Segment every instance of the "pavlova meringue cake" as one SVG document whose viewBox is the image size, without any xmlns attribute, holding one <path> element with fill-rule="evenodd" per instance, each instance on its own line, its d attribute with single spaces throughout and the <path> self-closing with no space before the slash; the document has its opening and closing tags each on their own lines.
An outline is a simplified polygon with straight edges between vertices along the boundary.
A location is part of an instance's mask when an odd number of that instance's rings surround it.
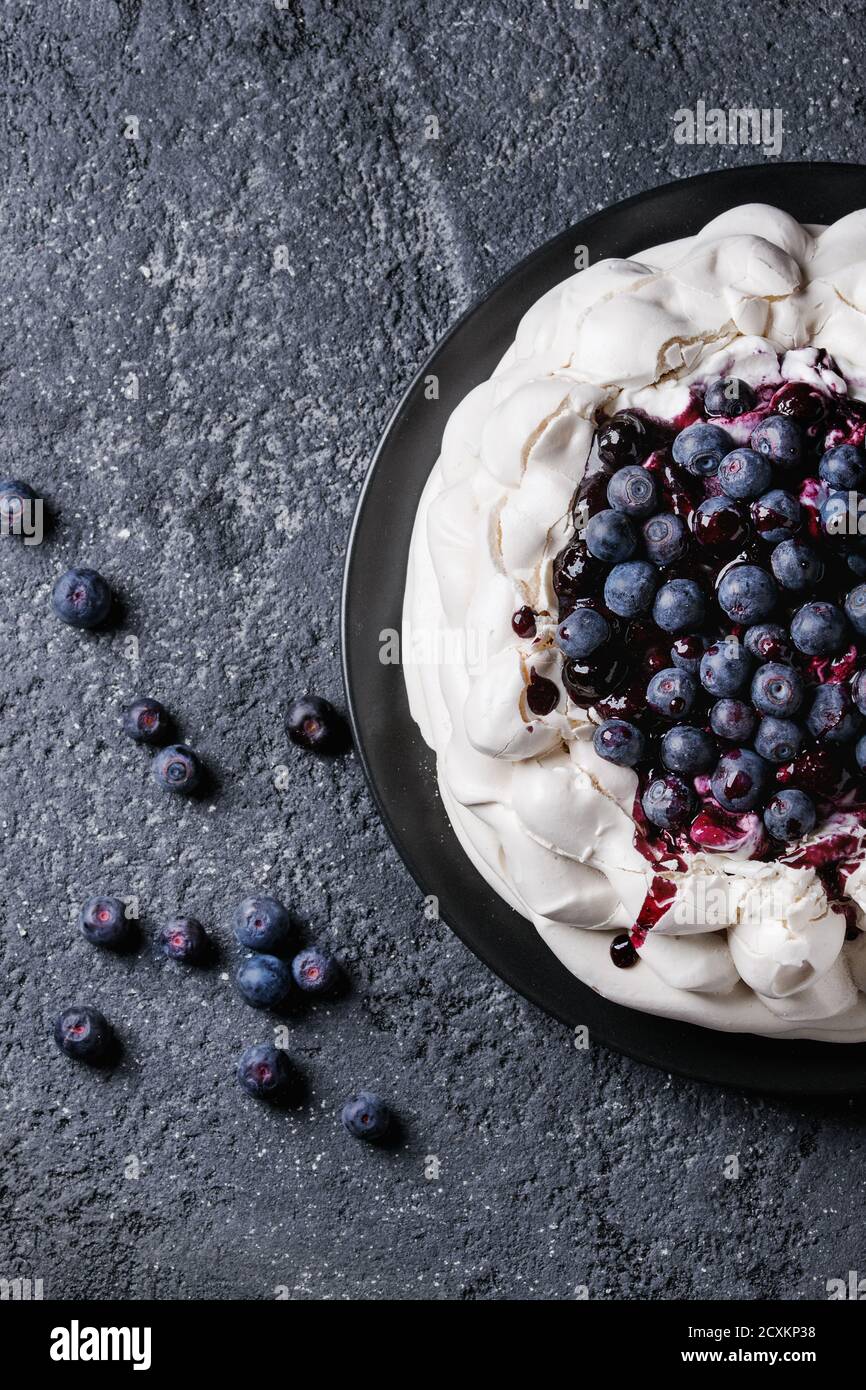
<svg viewBox="0 0 866 1390">
<path fill-rule="evenodd" d="M 437 757 L 440 792 L 455 832 L 480 874 L 536 928 L 567 968 L 603 996 L 632 1007 L 718 1029 L 838 1041 L 866 1040 L 866 222 L 861 210 L 826 228 L 806 227 L 770 206 L 750 205 L 728 211 L 691 237 L 586 269 L 550 291 L 526 314 L 493 377 L 469 393 L 451 417 L 417 515 L 410 556 L 403 621 L 403 658 L 412 714 Z"/>
</svg>

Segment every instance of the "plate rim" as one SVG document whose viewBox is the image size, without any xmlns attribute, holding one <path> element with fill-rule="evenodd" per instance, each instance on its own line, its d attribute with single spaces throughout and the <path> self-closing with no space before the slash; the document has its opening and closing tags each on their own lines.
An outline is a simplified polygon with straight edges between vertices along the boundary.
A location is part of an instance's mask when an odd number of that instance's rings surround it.
<svg viewBox="0 0 866 1390">
<path fill-rule="evenodd" d="M 660 196 L 673 197 L 687 188 L 697 191 L 703 185 L 736 184 L 744 178 L 768 172 L 790 178 L 817 173 L 866 178 L 866 165 L 851 161 L 778 161 L 769 166 L 756 163 L 696 174 L 645 189 L 588 214 L 539 244 L 480 292 L 428 350 L 388 416 L 363 477 L 348 532 L 340 595 L 340 654 L 342 679 L 354 747 L 375 805 L 390 840 L 417 887 L 425 894 L 429 886 L 425 872 L 407 843 L 378 784 L 368 752 L 353 676 L 352 639 L 349 629 L 357 542 L 379 466 L 391 446 L 393 435 L 413 406 L 413 399 L 438 358 L 495 295 L 580 232 L 584 235 L 600 222 Z M 664 1017 L 611 1001 L 592 991 L 607 1009 L 672 1026 L 718 1040 L 720 1052 L 737 1041 L 752 1040 L 760 1047 L 779 1047 L 779 1063 L 795 1063 L 797 1056 L 820 1054 L 830 1064 L 844 1053 L 853 1063 L 856 1053 L 861 1053 L 862 1077 L 856 1081 L 848 1076 L 824 1085 L 803 1087 L 782 1075 L 777 1084 L 751 1080 L 748 1076 L 721 1079 L 698 1067 L 679 1066 L 669 1060 L 659 1061 L 611 1037 L 594 1035 L 596 1042 L 643 1065 L 695 1082 L 748 1094 L 805 1100 L 843 1100 L 866 1091 L 866 1043 L 844 1043 L 727 1032 Z M 488 957 L 450 914 L 440 909 L 438 916 L 485 968 L 514 992 L 568 1028 L 573 1024 L 560 1007 L 543 996 L 531 978 L 518 980 Z M 463 850 L 443 805 L 443 811 L 454 846 L 483 883 L 484 879 Z M 513 913 L 517 922 L 526 921 L 485 882 L 486 890 Z M 592 988 L 562 967 L 583 991 Z M 537 937 L 545 952 L 557 960 L 541 936 Z"/>
</svg>

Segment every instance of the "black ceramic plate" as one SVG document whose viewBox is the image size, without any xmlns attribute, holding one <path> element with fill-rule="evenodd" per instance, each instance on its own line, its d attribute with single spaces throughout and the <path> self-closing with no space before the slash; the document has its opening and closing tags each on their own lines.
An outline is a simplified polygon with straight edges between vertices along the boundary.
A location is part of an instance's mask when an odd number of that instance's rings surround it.
<svg viewBox="0 0 866 1390">
<path fill-rule="evenodd" d="M 866 1091 L 866 1044 L 836 1045 L 726 1034 L 660 1018 L 608 1002 L 573 977 L 546 946 L 534 929 L 499 898 L 473 867 L 451 829 L 437 790 L 433 758 L 410 717 L 401 667 L 379 661 L 382 629 L 399 629 L 409 542 L 419 497 L 437 457 L 446 420 L 465 394 L 490 374 L 512 340 L 520 317 L 544 292 L 574 272 L 574 247 L 587 245 L 591 261 L 632 255 L 647 247 L 697 232 L 708 220 L 734 205 L 751 202 L 773 203 L 806 223 L 828 223 L 866 204 L 866 166 L 801 164 L 755 166 L 696 177 L 638 195 L 576 224 L 523 261 L 457 323 L 420 370 L 389 423 L 365 481 L 353 525 L 345 571 L 343 599 L 343 663 L 348 702 L 356 743 L 369 783 L 391 838 L 423 892 L 438 896 L 441 916 L 469 947 L 509 985 L 568 1025 L 587 1024 L 591 1038 L 656 1067 L 715 1083 L 791 1096 L 851 1094 Z M 434 373 L 439 381 L 439 401 L 425 398 L 425 378 Z"/>
</svg>

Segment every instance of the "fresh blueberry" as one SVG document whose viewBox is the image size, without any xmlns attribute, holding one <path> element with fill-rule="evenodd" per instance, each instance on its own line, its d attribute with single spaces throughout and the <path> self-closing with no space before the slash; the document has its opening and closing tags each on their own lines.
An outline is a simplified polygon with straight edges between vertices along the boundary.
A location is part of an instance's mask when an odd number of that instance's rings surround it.
<svg viewBox="0 0 866 1390">
<path fill-rule="evenodd" d="M 674 720 L 686 717 L 692 709 L 697 694 L 697 683 L 689 674 L 675 667 L 663 669 L 654 675 L 648 683 L 646 695 L 647 704 L 655 713 L 665 718 Z"/>
<path fill-rule="evenodd" d="M 348 744 L 348 735 L 345 722 L 328 700 L 317 696 L 305 695 L 292 700 L 286 712 L 286 723 L 289 736 L 293 742 L 309 751 L 328 754 L 342 752 Z"/>
<path fill-rule="evenodd" d="M 747 383 L 737 378 L 730 377 L 716 379 L 707 386 L 704 396 L 704 410 L 707 415 L 728 418 L 735 418 L 754 409 L 756 402 L 755 392 Z"/>
<path fill-rule="evenodd" d="M 822 577 L 824 567 L 822 562 L 811 547 L 798 540 L 789 539 L 781 542 L 773 550 L 770 559 L 771 568 L 776 579 L 783 588 L 791 591 L 800 592 L 813 589 Z"/>
<path fill-rule="evenodd" d="M 846 562 L 848 567 L 857 578 L 862 580 L 866 579 L 866 555 L 854 553 L 849 553 L 846 557 Z"/>
<path fill-rule="evenodd" d="M 624 618 L 631 618 L 650 609 L 659 583 L 658 571 L 654 565 L 644 560 L 632 560 L 612 567 L 604 586 L 604 602 L 611 611 Z M 570 616 L 574 618 L 578 610 Z"/>
<path fill-rule="evenodd" d="M 758 754 L 747 748 L 739 747 L 723 753 L 711 778 L 712 792 L 719 804 L 727 811 L 739 813 L 754 809 L 761 800 L 770 775 L 770 767 Z"/>
<path fill-rule="evenodd" d="M 752 737 L 756 723 L 756 714 L 751 705 L 742 700 L 731 698 L 722 698 L 713 705 L 710 714 L 711 729 L 720 737 L 736 743 L 744 743 Z"/>
<path fill-rule="evenodd" d="M 866 771 L 866 735 L 862 735 L 858 740 L 855 749 L 855 755 L 858 766 L 861 771 Z"/>
<path fill-rule="evenodd" d="M 341 1112 L 341 1122 L 349 1134 L 356 1138 L 371 1141 L 379 1140 L 386 1134 L 391 1122 L 390 1112 L 384 1101 L 376 1094 L 366 1091 L 360 1091 L 346 1100 Z"/>
<path fill-rule="evenodd" d="M 769 459 L 749 448 L 738 448 L 725 456 L 720 465 L 718 473 L 718 481 L 724 493 L 735 500 L 750 500 L 758 497 L 768 489 L 772 478 L 772 468 Z"/>
<path fill-rule="evenodd" d="M 741 643 L 734 637 L 711 645 L 702 658 L 700 665 L 700 681 L 704 688 L 712 695 L 718 698 L 737 695 L 747 683 L 753 667 L 752 659 Z"/>
<path fill-rule="evenodd" d="M 866 636 L 866 584 L 861 584 L 850 591 L 845 600 L 845 612 L 850 624 L 860 636 Z"/>
<path fill-rule="evenodd" d="M 729 434 L 716 425 L 696 423 L 681 431 L 673 441 L 673 456 L 675 461 L 695 476 L 706 477 L 717 473 L 722 458 L 732 450 L 733 442 Z"/>
<path fill-rule="evenodd" d="M 783 718 L 793 716 L 799 709 L 805 696 L 802 679 L 795 668 L 784 663 L 770 662 L 759 667 L 753 678 L 751 686 L 751 699 L 753 704 L 762 714 Z"/>
<path fill-rule="evenodd" d="M 778 624 L 762 623 L 748 628 L 744 636 L 744 642 L 747 650 L 758 661 L 775 661 L 788 662 L 793 658 L 794 650 L 788 630 Z"/>
<path fill-rule="evenodd" d="M 701 659 L 709 644 L 709 640 L 699 634 L 688 634 L 677 637 L 673 643 L 670 654 L 673 665 L 692 674 L 697 675 L 699 671 Z"/>
<path fill-rule="evenodd" d="M 644 756 L 644 739 L 640 730 L 630 722 L 620 719 L 612 719 L 604 722 L 595 729 L 593 736 L 593 746 L 598 756 L 616 765 L 634 767 Z"/>
<path fill-rule="evenodd" d="M 758 623 L 770 616 L 778 600 L 778 590 L 772 575 L 757 566 L 748 564 L 736 564 L 726 571 L 718 585 L 717 594 L 719 604 L 726 616 L 736 623 L 746 625 Z"/>
<path fill-rule="evenodd" d="M 158 934 L 157 943 L 161 952 L 171 959 L 190 964 L 201 964 L 208 956 L 210 943 L 206 931 L 199 921 L 193 918 L 177 918 L 171 920 L 163 926 Z"/>
<path fill-rule="evenodd" d="M 233 928 L 235 936 L 241 946 L 254 951 L 270 953 L 283 953 L 290 942 L 292 931 L 291 919 L 285 907 L 277 900 L 264 896 L 247 897 L 237 905 L 233 917 Z"/>
<path fill-rule="evenodd" d="M 158 784 L 165 790 L 182 794 L 190 794 L 197 790 L 201 783 L 203 774 L 201 763 L 192 749 L 183 744 L 169 745 L 159 752 L 153 762 L 153 775 Z"/>
<path fill-rule="evenodd" d="M 64 622 L 71 626 L 83 629 L 93 629 L 104 623 L 112 608 L 112 593 L 106 581 L 94 570 L 87 568 L 74 568 L 61 575 L 54 585 L 52 603 L 55 614 Z"/>
<path fill-rule="evenodd" d="M 6 535 L 20 533 L 25 514 L 37 500 L 36 492 L 26 483 L 19 480 L 5 480 L 0 483 L 0 534 Z"/>
<path fill-rule="evenodd" d="M 702 729 L 687 725 L 678 725 L 664 732 L 660 748 L 663 765 L 670 771 L 693 777 L 708 770 L 715 763 L 718 752 L 716 744 L 712 736 Z"/>
<path fill-rule="evenodd" d="M 799 502 L 792 494 L 781 489 L 774 489 L 765 493 L 751 504 L 750 512 L 753 524 L 759 537 L 769 543 L 776 544 L 790 538 L 799 528 L 801 520 Z"/>
<path fill-rule="evenodd" d="M 558 626 L 555 639 L 556 644 L 567 660 L 581 660 L 587 657 L 611 637 L 610 625 L 604 615 L 592 607 L 578 607 Z"/>
<path fill-rule="evenodd" d="M 791 622 L 791 635 L 797 650 L 811 656 L 831 656 L 842 650 L 846 644 L 846 621 L 843 612 L 834 604 L 821 600 L 807 603 L 797 610 Z"/>
<path fill-rule="evenodd" d="M 866 715 L 866 670 L 862 670 L 853 678 L 851 690 L 853 699 L 860 713 Z"/>
<path fill-rule="evenodd" d="M 100 1011 L 88 1007 L 74 1006 L 63 1010 L 54 1023 L 54 1038 L 57 1045 L 66 1055 L 96 1065 L 106 1063 L 116 1051 L 116 1039 L 110 1024 Z"/>
<path fill-rule="evenodd" d="M 853 508 L 849 494 L 836 492 L 831 494 L 822 505 L 820 509 L 820 518 L 822 529 L 827 536 L 834 537 L 847 536 L 857 525 L 859 497 L 855 495 L 853 499 Z"/>
<path fill-rule="evenodd" d="M 256 954 L 243 961 L 236 972 L 235 980 L 238 990 L 247 1003 L 256 1008 L 278 1008 L 285 1003 L 290 994 L 292 986 L 292 976 L 288 965 L 277 957 L 266 954 Z"/>
<path fill-rule="evenodd" d="M 705 612 L 705 602 L 703 593 L 700 587 L 694 580 L 684 579 L 675 579 L 666 583 L 659 589 L 654 601 L 652 613 L 654 622 L 666 632 L 674 633 L 699 627 L 704 620 Z"/>
<path fill-rule="evenodd" d="M 800 751 L 803 740 L 803 731 L 799 724 L 791 720 L 766 716 L 761 720 L 754 742 L 756 752 L 769 763 L 780 764 L 792 761 Z"/>
<path fill-rule="evenodd" d="M 669 829 L 681 823 L 694 812 L 695 800 L 691 787 L 676 774 L 670 773 L 665 776 L 651 781 L 642 797 L 642 805 L 644 813 L 649 821 L 658 828 Z"/>
<path fill-rule="evenodd" d="M 87 940 L 93 944 L 112 949 L 121 949 L 128 944 L 133 933 L 132 925 L 126 914 L 126 906 L 120 899 L 109 897 L 92 897 L 84 904 L 79 913 L 78 922 L 79 928 Z"/>
<path fill-rule="evenodd" d="M 832 488 L 842 491 L 857 491 L 866 481 L 866 453 L 862 448 L 849 444 L 843 444 L 827 450 L 820 461 L 818 476 Z"/>
<path fill-rule="evenodd" d="M 671 513 L 659 513 L 645 522 L 642 528 L 642 535 L 647 556 L 654 564 L 662 567 L 670 565 L 683 556 L 688 544 L 688 530 L 684 521 L 679 517 Z"/>
<path fill-rule="evenodd" d="M 652 451 L 652 436 L 647 422 L 635 412 L 621 411 L 612 416 L 598 431 L 596 441 L 598 454 L 603 462 L 618 468 L 638 462 Z"/>
<path fill-rule="evenodd" d="M 848 690 L 839 684 L 824 684 L 817 688 L 806 722 L 810 733 L 818 740 L 834 744 L 848 742 L 857 737 L 862 729 L 863 719 Z"/>
<path fill-rule="evenodd" d="M 340 973 L 338 965 L 334 958 L 315 948 L 308 948 L 296 955 L 290 964 L 295 982 L 302 991 L 312 994 L 325 994 L 334 988 L 338 981 Z"/>
<path fill-rule="evenodd" d="M 629 559 L 633 554 L 637 545 L 637 538 L 631 521 L 623 513 L 609 509 L 595 513 L 590 519 L 586 528 L 585 538 L 590 553 L 598 559 L 613 564 L 619 563 Z"/>
<path fill-rule="evenodd" d="M 257 1099 L 275 1102 L 285 1099 L 291 1091 L 294 1083 L 294 1074 L 286 1052 L 270 1044 L 257 1044 L 246 1048 L 239 1059 L 236 1074 L 239 1084 L 247 1094 Z"/>
<path fill-rule="evenodd" d="M 784 788 L 775 793 L 764 811 L 764 824 L 769 834 L 778 840 L 785 841 L 793 840 L 809 834 L 815 827 L 817 817 L 813 802 L 807 794 L 795 788 Z"/>
<path fill-rule="evenodd" d="M 735 504 L 729 497 L 716 495 L 704 499 L 694 511 L 691 518 L 692 530 L 697 540 L 703 545 L 718 550 L 738 548 L 746 537 L 746 525 L 740 512 Z"/>
<path fill-rule="evenodd" d="M 607 488 L 607 499 L 610 507 L 633 518 L 646 518 L 654 513 L 657 503 L 657 490 L 654 476 L 643 467 L 632 465 L 622 468 L 612 476 Z"/>
<path fill-rule="evenodd" d="M 784 469 L 796 467 L 801 461 L 803 445 L 802 431 L 792 418 L 781 415 L 766 416 L 752 432 L 750 441 L 752 449 L 771 460 L 778 466 Z"/>
<path fill-rule="evenodd" d="M 123 733 L 138 743 L 154 745 L 165 741 L 171 730 L 171 717 L 162 704 L 155 700 L 147 698 L 142 698 L 135 701 L 123 711 L 121 718 L 121 726 Z"/>
</svg>

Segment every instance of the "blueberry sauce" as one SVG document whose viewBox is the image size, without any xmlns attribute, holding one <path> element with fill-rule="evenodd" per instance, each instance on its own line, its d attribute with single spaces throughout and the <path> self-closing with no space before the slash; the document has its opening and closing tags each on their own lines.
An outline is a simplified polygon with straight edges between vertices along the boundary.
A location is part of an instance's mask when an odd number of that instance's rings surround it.
<svg viewBox="0 0 866 1390">
<path fill-rule="evenodd" d="M 866 534 L 832 534 L 822 511 L 831 494 L 818 469 L 825 451 L 845 443 L 866 450 L 866 404 L 805 382 L 743 391 L 743 410 L 736 415 L 736 441 L 746 433 L 772 466 L 772 480 L 764 495 L 749 502 L 727 497 L 716 475 L 719 459 L 707 461 L 706 445 L 691 459 L 680 436 L 702 430 L 707 438 L 735 421 L 704 413 L 704 389 L 695 388 L 681 417 L 666 423 L 629 410 L 600 423 L 595 457 L 573 500 L 574 534 L 554 561 L 553 578 L 560 623 L 582 605 L 596 609 L 609 623 L 610 635 L 581 660 L 563 658 L 562 681 L 572 700 L 600 720 L 619 719 L 634 723 L 643 737 L 634 810 L 635 844 L 656 871 L 632 933 L 615 937 L 610 956 L 617 966 L 633 965 L 645 936 L 673 902 L 676 890 L 664 870 L 684 869 L 695 850 L 725 852 L 816 868 L 835 906 L 844 889 L 847 864 L 859 861 L 866 838 L 866 780 L 854 757 L 854 743 L 814 735 L 806 719 L 818 688 L 836 684 L 850 694 L 855 677 L 866 668 L 866 636 L 847 623 L 843 642 L 826 639 L 824 630 L 809 652 L 792 641 L 791 620 L 804 604 L 820 601 L 844 611 L 847 596 L 866 579 Z M 649 785 L 668 774 L 660 753 L 663 733 L 681 723 L 711 733 L 710 713 L 718 697 L 701 683 L 701 659 L 711 643 L 743 643 L 748 651 L 749 680 L 723 694 L 748 703 L 751 676 L 766 660 L 794 666 L 805 688 L 804 707 L 793 715 L 803 727 L 802 749 L 792 761 L 777 766 L 767 763 L 760 793 L 736 774 L 716 784 L 726 808 L 714 796 L 710 774 L 687 778 L 696 795 L 685 819 L 663 828 L 648 822 L 641 803 Z M 648 610 L 628 621 L 605 606 L 604 587 L 613 563 L 591 553 L 586 537 L 587 520 L 610 507 L 607 484 L 619 469 L 637 464 L 653 473 L 658 511 L 686 521 L 686 548 L 667 564 L 656 562 L 660 587 L 675 579 L 695 581 L 703 595 L 704 619 L 683 631 L 660 629 Z M 773 611 L 736 624 L 727 617 L 716 600 L 720 573 L 743 563 L 772 577 L 771 554 L 788 535 L 810 547 L 821 561 L 820 576 L 805 594 L 778 583 Z M 820 823 L 843 811 L 856 830 L 829 834 L 804 847 L 774 837 L 787 830 L 771 820 L 773 835 L 764 824 L 764 809 L 779 788 L 797 789 L 812 800 Z M 647 686 L 652 677 L 671 668 L 686 673 L 696 689 L 687 715 L 663 719 L 647 705 Z M 556 686 L 532 673 L 526 703 L 535 715 L 547 713 L 556 706 Z M 523 608 L 511 620 L 518 635 L 534 636 L 535 615 Z M 753 735 L 745 741 L 747 765 L 754 768 Z M 819 353 L 819 367 L 837 372 L 827 353 Z M 640 539 L 629 560 L 646 561 Z M 718 756 L 730 755 L 730 741 L 718 740 Z M 866 733 L 866 701 L 859 711 L 860 733 Z M 744 578 L 743 608 L 754 602 Z"/>
</svg>

